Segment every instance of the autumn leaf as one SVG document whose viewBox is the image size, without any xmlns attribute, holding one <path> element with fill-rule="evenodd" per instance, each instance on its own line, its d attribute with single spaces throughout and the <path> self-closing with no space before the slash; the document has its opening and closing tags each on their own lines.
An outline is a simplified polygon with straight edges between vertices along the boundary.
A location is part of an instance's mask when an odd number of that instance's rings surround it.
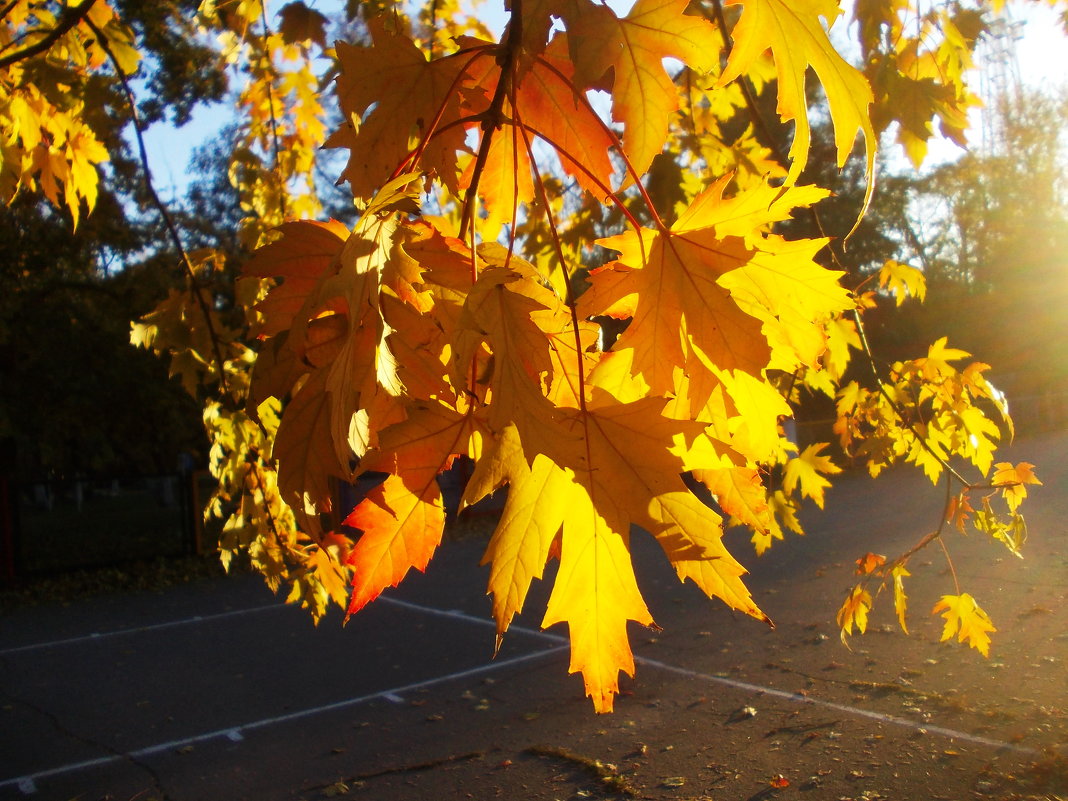
<svg viewBox="0 0 1068 801">
<path fill-rule="evenodd" d="M 868 185 L 863 208 L 868 206 L 874 183 L 874 164 L 877 140 L 868 111 L 874 97 L 865 77 L 837 53 L 821 23 L 821 17 L 830 27 L 842 12 L 835 0 L 804 0 L 788 3 L 781 0 L 732 0 L 728 5 L 742 4 L 742 16 L 732 32 L 734 43 L 727 65 L 719 79 L 722 86 L 746 72 L 769 48 L 775 60 L 778 77 L 778 113 L 783 120 L 795 120 L 795 133 L 790 152 L 791 163 L 787 183 L 793 183 L 807 164 L 810 139 L 805 82 L 807 68 L 811 67 L 819 78 L 826 94 L 834 128 L 839 168 L 843 165 L 852 149 L 857 131 L 862 132 L 865 141 Z"/>
<path fill-rule="evenodd" d="M 912 297 L 922 302 L 926 295 L 926 279 L 924 273 L 918 269 L 893 260 L 888 260 L 881 267 L 878 274 L 880 288 L 890 291 L 894 297 L 896 306 L 901 306 L 907 297 Z"/>
<path fill-rule="evenodd" d="M 766 531 L 772 522 L 764 487 L 756 468 L 731 466 L 724 468 L 712 468 L 693 471 L 694 478 L 706 486 L 724 512 L 753 529 L 759 531 Z"/>
<path fill-rule="evenodd" d="M 666 141 L 670 117 L 678 107 L 676 90 L 663 65 L 664 57 L 676 58 L 699 72 L 708 72 L 717 61 L 722 43 L 714 27 L 702 18 L 685 14 L 688 0 L 638 0 L 625 17 L 620 18 L 607 6 L 575 1 L 565 14 L 569 41 L 577 79 L 585 87 L 598 85 L 605 72 L 612 71 L 612 118 L 624 125 L 623 144 L 635 174 L 642 175 Z M 633 180 L 633 175 L 627 175 L 626 184 Z"/>
<path fill-rule="evenodd" d="M 973 597 L 966 593 L 958 595 L 944 595 L 932 610 L 932 614 L 942 613 L 945 623 L 940 641 L 945 641 L 957 634 L 959 642 L 966 642 L 986 657 L 989 656 L 990 639 L 989 634 L 996 631 L 989 617 L 977 604 Z"/>
<path fill-rule="evenodd" d="M 1041 485 L 1042 483 L 1034 474 L 1034 465 L 1027 462 L 1020 462 L 1014 466 L 1008 462 L 1000 462 L 995 465 L 995 472 L 991 480 L 992 486 L 1004 488 L 1000 491 L 1008 506 L 1010 513 L 1015 513 L 1021 503 L 1027 496 L 1027 485 Z"/>
<path fill-rule="evenodd" d="M 902 630 L 908 635 L 905 615 L 907 608 L 907 599 L 904 589 L 903 579 L 911 575 L 907 570 L 903 564 L 896 564 L 891 570 L 891 574 L 893 581 L 893 592 L 895 611 Z"/>
<path fill-rule="evenodd" d="M 579 305 L 585 315 L 592 316 L 613 307 L 616 302 L 634 298 L 631 324 L 617 342 L 616 349 L 633 349 L 633 369 L 643 377 L 654 394 L 673 394 L 675 387 L 674 366 L 706 365 L 758 374 L 767 364 L 771 352 L 758 319 L 742 311 L 719 282 L 720 277 L 744 265 L 753 253 L 739 237 L 720 241 L 711 227 L 683 233 L 643 231 L 641 236 L 629 233 L 601 241 L 602 246 L 621 251 L 620 259 L 591 274 L 590 279 L 597 294 Z M 608 304 L 606 309 L 591 308 L 593 297 Z M 600 292 L 598 284 L 611 283 Z"/>
<path fill-rule="evenodd" d="M 515 614 L 522 610 L 532 579 L 541 579 L 552 543 L 569 515 L 568 501 L 574 491 L 570 475 L 542 454 L 537 455 L 529 468 L 517 441 L 511 459 L 512 471 L 506 477 L 509 483 L 508 495 L 498 523 L 483 556 L 482 563 L 491 565 L 487 591 L 493 595 L 493 614 L 497 624 L 497 648 Z"/>
<path fill-rule="evenodd" d="M 278 12 L 281 18 L 279 29 L 284 41 L 288 43 L 315 42 L 321 47 L 326 48 L 326 26 L 329 21 L 323 14 L 309 7 L 301 0 L 295 0 L 282 7 Z"/>
<path fill-rule="evenodd" d="M 403 478 L 392 475 L 367 495 L 345 520 L 345 525 L 364 531 L 349 555 L 349 564 L 353 572 L 352 589 L 347 615 L 355 614 L 388 587 L 398 585 L 410 569 L 424 570 L 440 541 L 445 521 L 444 507 L 439 487 L 434 479 L 409 487 Z"/>
<path fill-rule="evenodd" d="M 363 531 L 347 558 L 353 572 L 348 614 L 354 614 L 388 587 L 397 585 L 411 568 L 423 571 L 441 540 L 445 517 L 442 495 L 436 479 L 438 474 L 450 466 L 454 457 L 468 452 L 472 424 L 468 418 L 443 405 L 430 403 L 412 408 L 407 419 L 383 430 L 378 448 L 368 454 L 361 464 L 361 471 L 380 471 L 389 473 L 384 482 L 370 491 L 345 520 L 345 524 Z"/>
<path fill-rule="evenodd" d="M 325 223 L 303 220 L 287 222 L 278 229 L 280 237 L 257 251 L 244 267 L 243 275 L 275 279 L 279 282 L 256 307 L 263 318 L 256 332 L 267 337 L 292 327 L 294 319 L 321 278 L 333 265 L 350 233 L 349 228 L 334 220 Z"/>
<path fill-rule="evenodd" d="M 799 488 L 803 497 L 811 498 L 820 509 L 824 507 L 824 491 L 831 484 L 823 475 L 833 475 L 841 472 L 841 468 L 837 467 L 828 456 L 819 455 L 828 443 L 815 443 L 810 445 L 797 457 L 789 460 L 786 465 L 783 483 L 786 492 L 791 493 Z"/>
<path fill-rule="evenodd" d="M 455 124 L 462 115 L 461 99 L 455 88 L 472 56 L 460 55 L 428 61 L 422 52 L 405 36 L 387 31 L 380 17 L 370 23 L 372 46 L 356 46 L 340 41 L 336 47 L 340 68 L 337 91 L 343 117 L 342 127 L 326 141 L 325 147 L 347 147 L 351 154 L 341 177 L 349 182 L 356 197 L 369 198 L 407 158 L 414 142 L 430 133 L 429 127 L 437 120 L 439 132 L 423 151 L 422 163 L 455 188 L 458 175 L 457 153 L 465 148 L 463 127 Z"/>
<path fill-rule="evenodd" d="M 841 641 L 848 646 L 847 637 L 852 634 L 854 624 L 860 633 L 864 633 L 867 627 L 868 615 L 872 605 L 872 597 L 863 587 L 858 585 L 852 588 L 849 595 L 837 613 L 837 622 L 840 629 Z"/>
<path fill-rule="evenodd" d="M 855 571 L 857 575 L 870 575 L 886 563 L 886 557 L 881 555 L 869 552 L 855 562 L 857 566 Z"/>
<path fill-rule="evenodd" d="M 571 641 L 570 672 L 582 672 L 586 691 L 598 713 L 611 712 L 618 689 L 618 675 L 621 671 L 634 676 L 634 662 L 626 631 L 627 620 L 633 620 L 645 626 L 653 626 L 653 619 L 638 589 L 631 562 L 628 533 L 613 530 L 597 511 L 586 487 L 572 484 L 563 526 L 560 565 L 542 623 L 545 628 L 558 623 L 567 623 Z"/>
</svg>

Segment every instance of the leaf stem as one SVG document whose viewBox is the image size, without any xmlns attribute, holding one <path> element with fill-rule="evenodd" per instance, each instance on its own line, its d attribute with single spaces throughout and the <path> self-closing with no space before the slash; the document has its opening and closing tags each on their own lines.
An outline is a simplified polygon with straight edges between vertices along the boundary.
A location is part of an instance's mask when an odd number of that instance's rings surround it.
<svg viewBox="0 0 1068 801">
<path fill-rule="evenodd" d="M 471 181 L 467 188 L 463 202 L 459 234 L 461 240 L 467 239 L 466 234 L 473 223 L 478 186 L 488 158 L 490 146 L 495 132 L 502 124 L 502 114 L 504 101 L 508 95 L 513 75 L 514 64 L 519 52 L 522 35 L 522 0 L 512 0 L 507 39 L 499 48 L 497 54 L 497 62 L 500 67 L 500 75 L 489 107 L 481 124 L 483 133 L 476 159 Z"/>
<path fill-rule="evenodd" d="M 854 309 L 853 314 L 859 338 L 877 387 L 880 394 L 913 436 L 919 443 L 948 473 L 965 487 L 972 488 L 972 483 L 962 476 L 945 458 L 938 454 L 920 434 L 911 423 L 907 422 L 907 417 L 899 404 L 890 396 L 880 375 L 858 310 Z"/>
<path fill-rule="evenodd" d="M 527 128 L 522 123 L 517 110 L 517 125 L 512 128 L 522 132 L 525 146 L 530 160 L 539 197 L 543 207 L 559 265 L 565 279 L 566 294 L 564 301 L 570 311 L 577 359 L 578 390 L 577 395 L 580 407 L 584 412 L 586 408 L 585 377 L 585 368 L 576 299 L 571 281 L 571 275 L 566 263 L 562 244 L 542 178 L 533 151 Z"/>
</svg>

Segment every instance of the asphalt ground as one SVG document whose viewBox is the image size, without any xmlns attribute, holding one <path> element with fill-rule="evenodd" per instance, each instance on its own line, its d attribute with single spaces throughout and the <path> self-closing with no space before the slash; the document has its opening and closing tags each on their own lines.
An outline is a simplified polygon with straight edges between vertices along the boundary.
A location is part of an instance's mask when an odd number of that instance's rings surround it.
<svg viewBox="0 0 1068 801">
<path fill-rule="evenodd" d="M 792 537 L 757 560 L 742 531 L 729 533 L 731 549 L 751 568 L 750 587 L 777 627 L 772 631 L 678 582 L 648 536 L 634 537 L 639 584 L 662 631 L 631 628 L 638 675 L 624 679 L 614 715 L 595 716 L 578 676 L 569 676 L 565 629 L 538 630 L 549 586 L 540 581 L 496 658 L 479 540 L 445 544 L 425 575 L 415 574 L 343 625 L 337 612 L 315 627 L 306 612 L 283 604 L 254 576 L 205 581 L 148 594 L 120 595 L 21 609 L 0 619 L 0 799 L 431 799 L 560 799 L 620 797 L 659 799 L 1043 799 L 1063 797 L 1068 737 L 1068 643 L 1064 609 L 1068 591 L 1066 433 L 1017 443 L 1007 457 L 1037 463 L 1042 481 L 1026 505 L 1031 538 L 1022 562 L 998 544 L 953 533 L 948 547 L 961 589 L 976 597 L 998 626 L 989 660 L 958 643 L 938 643 L 943 621 L 927 614 L 940 595 L 955 592 L 944 554 L 935 546 L 911 562 L 909 636 L 896 630 L 890 597 L 880 597 L 867 634 L 841 645 L 833 616 L 852 582 L 853 560 L 869 550 L 893 556 L 937 525 L 943 494 L 909 471 L 894 471 L 876 481 L 846 474 L 828 495 L 827 512 L 806 511 L 807 537 Z"/>
</svg>

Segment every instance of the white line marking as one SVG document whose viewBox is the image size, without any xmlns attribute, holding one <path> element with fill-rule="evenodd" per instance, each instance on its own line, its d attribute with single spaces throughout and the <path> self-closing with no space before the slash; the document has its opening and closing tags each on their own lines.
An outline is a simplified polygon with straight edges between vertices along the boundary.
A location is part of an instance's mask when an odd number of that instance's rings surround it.
<svg viewBox="0 0 1068 801">
<path fill-rule="evenodd" d="M 404 698 L 398 694 L 392 693 L 383 693 L 382 698 L 395 704 L 404 704 Z"/>
<path fill-rule="evenodd" d="M 755 693 L 769 695 L 802 704 L 818 706 L 853 715 L 918 730 L 939 734 L 952 739 L 956 739 L 1000 749 L 1006 749 L 1027 754 L 1036 754 L 1040 752 L 1036 749 L 1005 742 L 935 725 L 920 723 L 907 719 L 773 688 L 736 680 L 679 667 L 645 657 L 635 656 L 635 662 L 644 665 L 691 678 L 708 681 Z"/>
<path fill-rule="evenodd" d="M 999 749 L 1005 749 L 1025 754 L 1038 754 L 1038 749 L 1030 748 L 944 727 L 922 723 L 903 718 L 751 683 L 714 675 L 676 666 L 655 659 L 634 655 L 635 663 L 696 679 L 711 682 L 754 693 L 768 695 L 803 704 L 821 707 L 856 716 L 936 734 L 955 739 Z M 382 596 L 380 600 L 415 611 L 463 620 L 480 625 L 496 626 L 493 621 L 476 617 L 460 611 L 445 611 Z M 509 631 L 558 642 L 567 642 L 567 638 L 542 631 L 511 625 Z"/>
<path fill-rule="evenodd" d="M 234 729 L 227 732 L 226 735 L 227 739 L 233 742 L 239 742 L 244 740 L 244 738 L 240 731 Z"/>
<path fill-rule="evenodd" d="M 224 737 L 236 741 L 244 738 L 244 734 L 253 730 L 359 705 L 376 699 L 400 696 L 404 693 L 486 673 L 548 656 L 564 650 L 563 645 L 550 649 L 477 666 L 445 675 L 324 705 L 277 716 L 154 745 L 128 752 L 66 765 L 0 781 L 0 788 L 16 785 L 27 794 L 36 793 L 36 782 L 50 777 L 123 761 L 129 759 L 137 759 Z"/>
<path fill-rule="evenodd" d="M 124 636 L 198 623 L 209 622 L 221 619 L 255 613 L 275 609 L 284 609 L 293 608 L 289 605 L 281 602 L 203 616 L 199 615 L 187 618 L 160 623 L 105 632 L 95 632 L 65 639 L 42 642 L 0 650 L 0 657 L 17 653 L 81 643 L 119 636 Z"/>
</svg>

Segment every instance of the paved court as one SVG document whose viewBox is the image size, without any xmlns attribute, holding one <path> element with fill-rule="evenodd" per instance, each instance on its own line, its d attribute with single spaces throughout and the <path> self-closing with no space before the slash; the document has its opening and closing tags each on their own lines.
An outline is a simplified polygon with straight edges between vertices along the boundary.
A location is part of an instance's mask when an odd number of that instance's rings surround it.
<svg viewBox="0 0 1068 801">
<path fill-rule="evenodd" d="M 314 628 L 305 612 L 280 604 L 255 576 L 200 583 L 143 596 L 118 596 L 20 611 L 0 621 L 0 799 L 67 799 L 512 798 L 557 799 L 604 796 L 612 788 L 597 771 L 613 771 L 634 795 L 645 798 L 904 798 L 925 787 L 933 799 L 1021 791 L 1029 766 L 1066 741 L 1065 640 L 1063 617 L 1068 563 L 1060 549 L 1066 506 L 1064 468 L 1049 460 L 1030 515 L 1033 559 L 1020 562 L 993 548 L 953 545 L 958 575 L 1000 626 L 990 661 L 960 646 L 938 645 L 940 622 L 925 615 L 948 581 L 933 552 L 913 567 L 911 637 L 885 631 L 894 617 L 884 601 L 868 635 L 847 650 L 839 644 L 832 620 L 855 558 L 869 548 L 891 554 L 937 520 L 939 494 L 901 473 L 878 482 L 847 478 L 828 501 L 834 515 L 812 516 L 809 537 L 787 541 L 756 561 L 741 536 L 731 546 L 751 568 L 756 599 L 779 624 L 773 632 L 678 584 L 648 538 L 636 538 L 639 581 L 662 631 L 631 629 L 639 669 L 609 716 L 594 716 L 577 677 L 567 675 L 568 654 L 563 629 L 537 630 L 547 591 L 539 585 L 496 658 L 491 658 L 494 636 L 477 542 L 450 543 L 436 556 L 427 575 L 416 575 L 342 626 L 336 613 Z M 1038 445 L 1032 462 L 1068 443 L 1064 436 Z"/>
</svg>

